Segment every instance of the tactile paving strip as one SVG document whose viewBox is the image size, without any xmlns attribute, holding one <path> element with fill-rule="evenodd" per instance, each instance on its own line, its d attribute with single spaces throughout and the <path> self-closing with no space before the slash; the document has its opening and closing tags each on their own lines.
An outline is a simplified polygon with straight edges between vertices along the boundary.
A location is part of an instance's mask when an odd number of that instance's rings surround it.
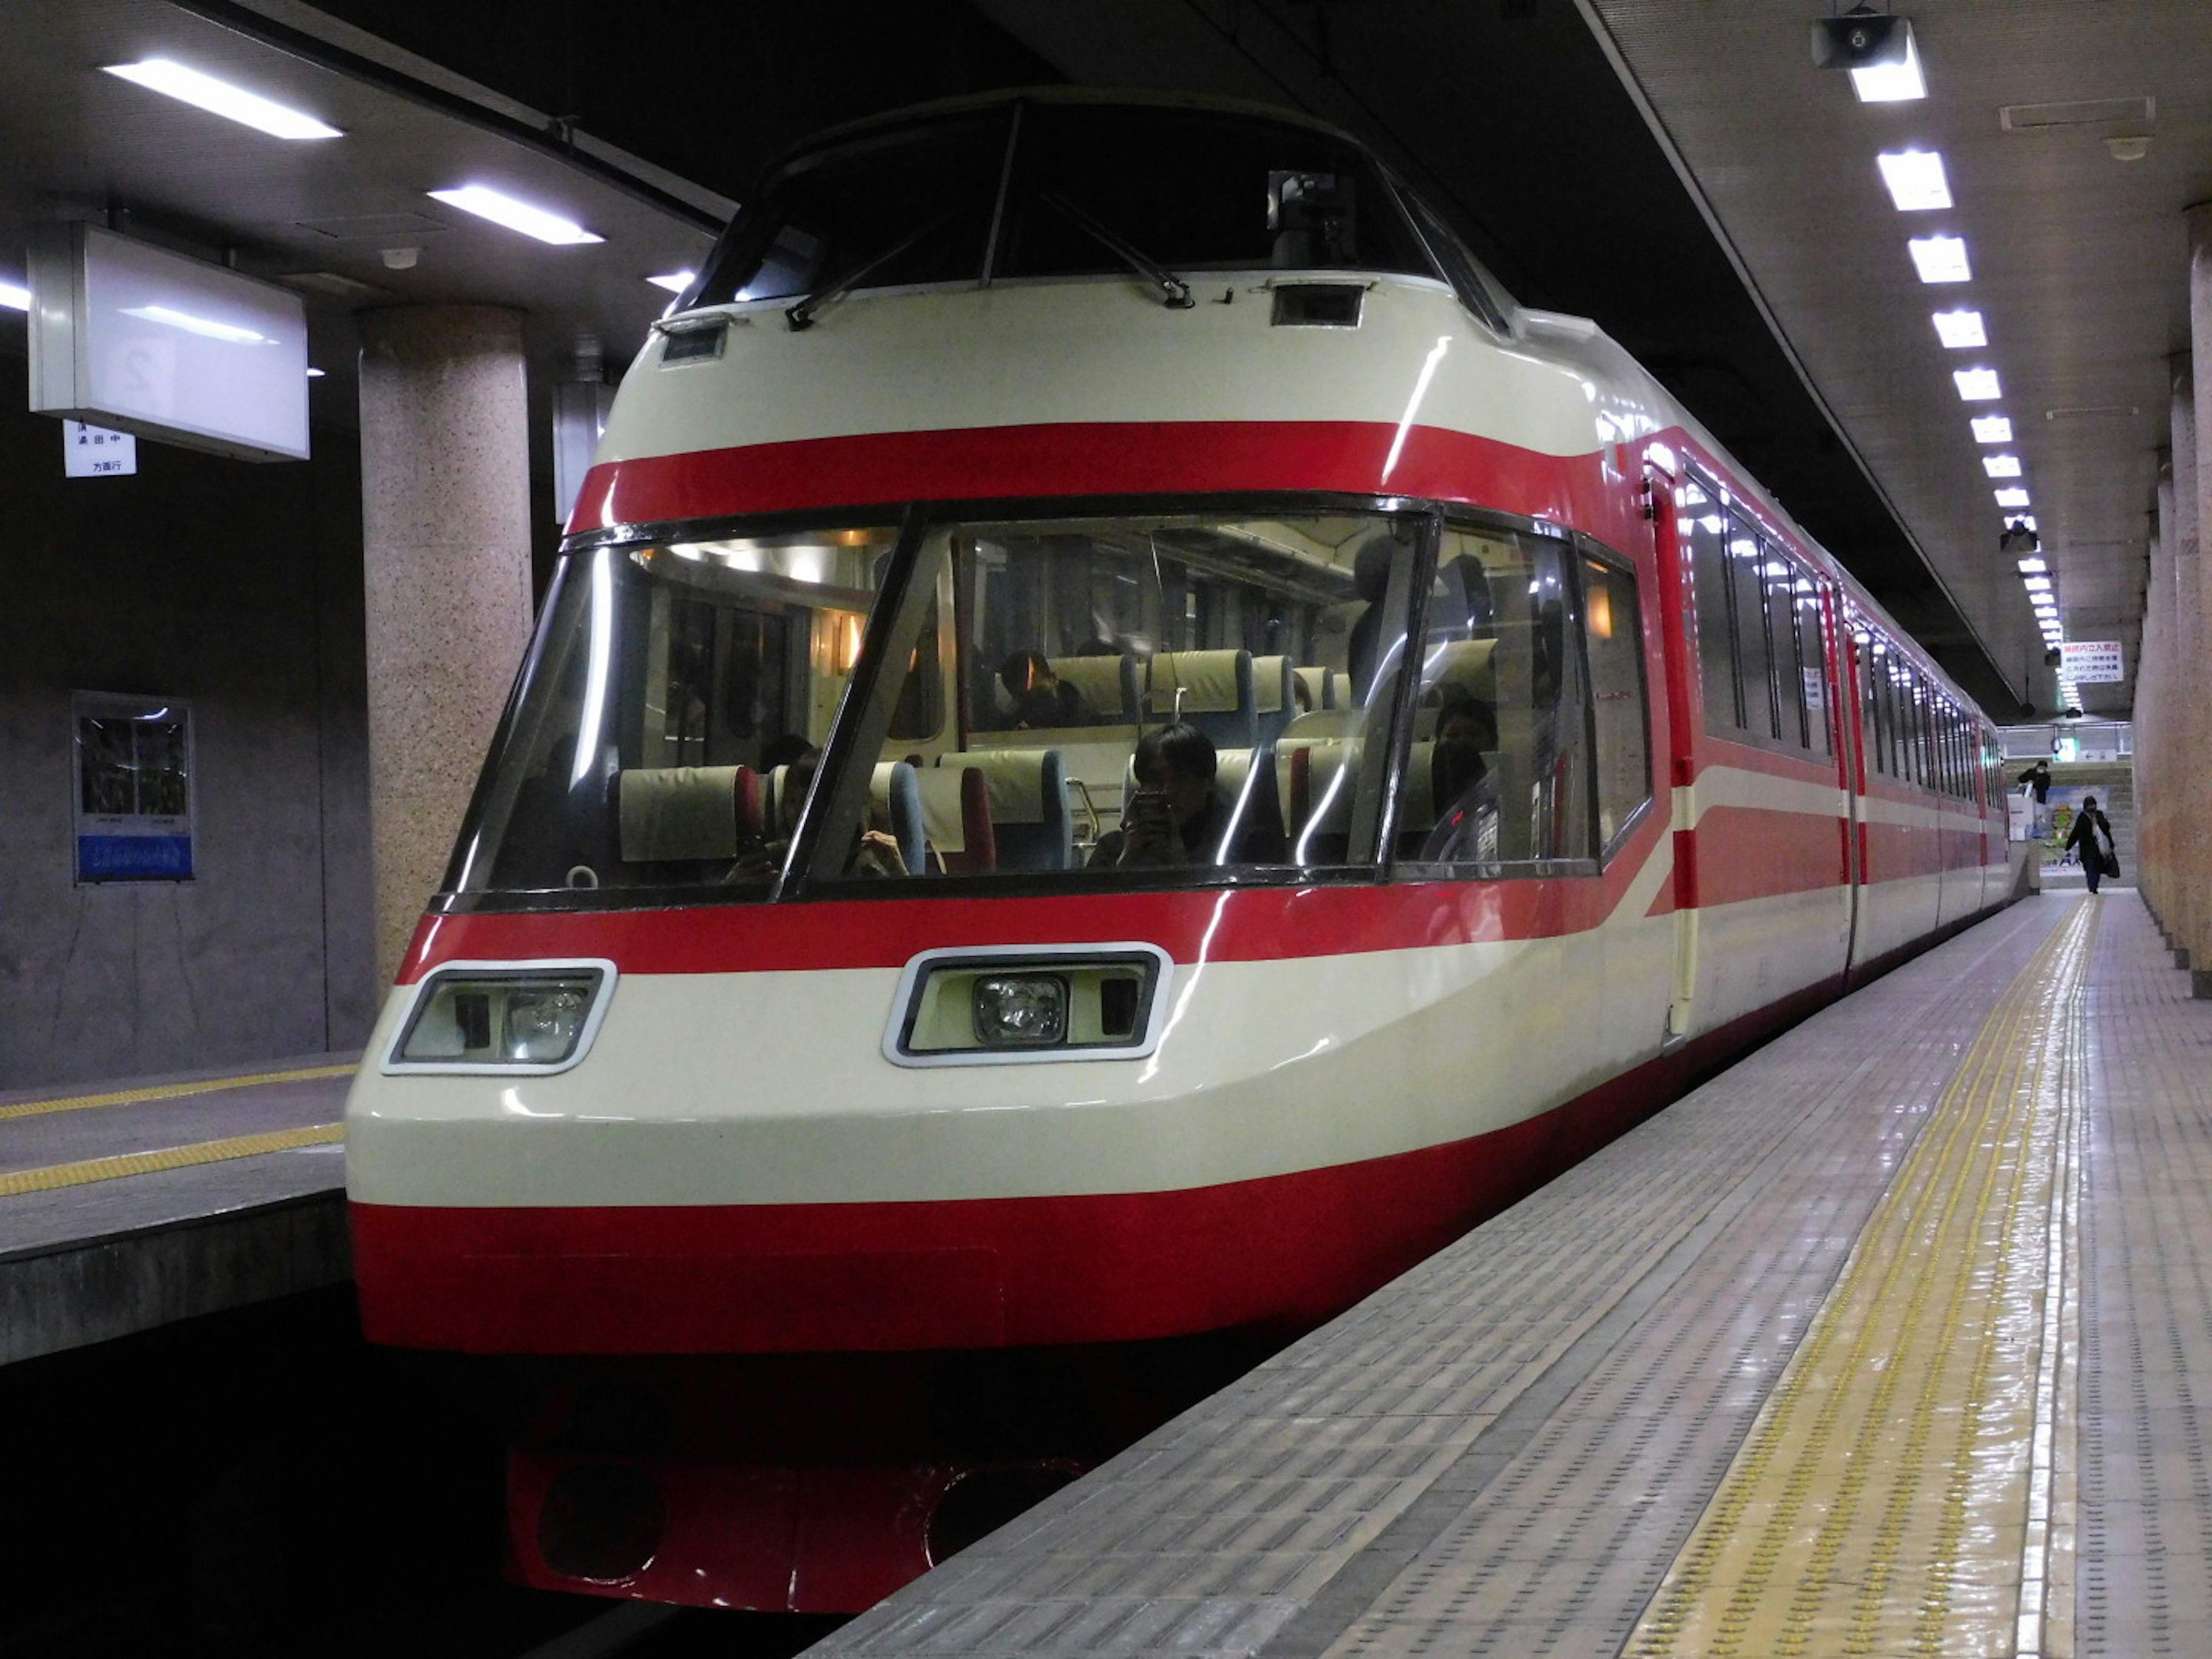
<svg viewBox="0 0 2212 1659">
<path fill-rule="evenodd" d="M 1975 1030 L 2073 900 L 2019 905 L 1812 1020 L 1062 1494 L 837 1632 L 817 1653 L 1020 1653 L 1618 1655 L 1960 1060 L 1954 1034 Z"/>
<path fill-rule="evenodd" d="M 2083 1659 L 2191 1659 L 2212 1652 L 2212 1002 L 2191 1000 L 2188 972 L 2174 969 L 2139 902 L 2117 895 L 2109 900 L 2086 1023 L 2091 1096 L 2080 1401 L 2081 1511 L 2075 1644 Z"/>
<path fill-rule="evenodd" d="M 2078 1340 L 2064 1316 L 2078 1225 L 2081 1011 L 2090 943 L 2103 907 L 2075 902 L 2073 914 L 1985 1019 L 1692 1539 L 1628 1647 L 1636 1659 L 1763 1659 L 1764 1655 L 2070 1654 L 2071 1584 L 2046 1606 L 2052 1554 L 2071 1551 L 2070 1504 L 2052 1528 L 2060 1462 L 2071 1470 L 2071 1413 L 2060 1425 L 2059 1369 Z"/>
</svg>

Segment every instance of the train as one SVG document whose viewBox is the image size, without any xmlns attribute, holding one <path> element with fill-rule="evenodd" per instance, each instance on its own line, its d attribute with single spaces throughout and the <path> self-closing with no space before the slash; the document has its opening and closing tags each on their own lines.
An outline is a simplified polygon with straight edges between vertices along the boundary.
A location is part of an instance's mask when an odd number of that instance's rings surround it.
<svg viewBox="0 0 2212 1659">
<path fill-rule="evenodd" d="M 625 374 L 452 858 L 377 1023 L 346 1110 L 349 1218 L 365 1334 L 449 1364 L 504 1415 L 509 1573 L 528 1585 L 702 1605 L 835 1613 L 867 1606 L 1297 1332 L 1313 1328 L 1651 1114 L 1737 1052 L 2023 891 L 1992 724 L 1668 392 L 1591 321 L 1520 305 L 1431 208 L 1358 141 L 1297 113 L 1222 100 L 1062 88 L 964 99 L 833 130 L 775 162 Z"/>
</svg>

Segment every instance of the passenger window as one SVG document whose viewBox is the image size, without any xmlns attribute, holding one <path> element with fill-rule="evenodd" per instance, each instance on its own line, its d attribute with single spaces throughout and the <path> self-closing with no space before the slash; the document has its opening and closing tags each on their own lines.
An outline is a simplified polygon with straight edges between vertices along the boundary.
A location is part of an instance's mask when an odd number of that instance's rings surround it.
<svg viewBox="0 0 2212 1659">
<path fill-rule="evenodd" d="M 1819 592 L 1815 582 L 1802 576 L 1795 585 L 1794 611 L 1809 747 L 1823 757 L 1833 753 L 1828 705 L 1826 655 Z"/>
<path fill-rule="evenodd" d="M 1771 545 L 1765 547 L 1762 567 L 1777 722 L 1776 737 L 1799 748 L 1809 747 L 1806 736 L 1802 672 L 1797 650 L 1795 616 L 1794 568 L 1787 559 Z"/>
<path fill-rule="evenodd" d="M 1776 734 L 1772 691 L 1772 669 L 1765 613 L 1765 555 L 1755 535 L 1743 520 L 1730 514 L 1729 557 L 1738 661 L 1743 699 L 1741 725 L 1756 738 L 1769 738 Z"/>
<path fill-rule="evenodd" d="M 1635 811 L 1650 798 L 1649 718 L 1644 676 L 1638 599 L 1633 573 L 1586 555 L 1582 561 L 1584 633 L 1592 712 L 1600 848 L 1610 848 Z"/>
<path fill-rule="evenodd" d="M 1401 860 L 1465 866 L 1469 873 L 1510 874 L 1516 866 L 1592 856 L 1589 778 L 1580 654 L 1568 629 L 1571 604 L 1565 544 L 1555 538 L 1498 529 L 1453 526 L 1446 529 L 1430 594 L 1413 733 L 1397 805 L 1397 844 Z M 1622 609 L 1608 587 L 1608 627 L 1634 629 L 1633 586 Z"/>
<path fill-rule="evenodd" d="M 1242 514 L 1215 512 L 951 523 L 929 531 L 922 557 L 946 572 L 951 605 L 941 664 L 957 715 L 943 743 L 911 754 L 882 711 L 911 702 L 901 683 L 939 661 L 893 639 L 886 672 L 859 725 L 860 750 L 878 767 L 913 762 L 923 854 L 908 873 L 927 877 L 1128 872 L 1172 884 L 1232 869 L 1370 863 L 1382 809 L 1383 766 L 1424 521 L 1371 514 Z M 857 808 L 857 786 L 845 781 L 836 799 L 845 823 Z"/>
<path fill-rule="evenodd" d="M 1741 727 L 1743 721 L 1730 628 L 1726 522 L 1714 494 L 1694 480 L 1684 486 L 1682 522 L 1692 574 L 1698 658 L 1707 726 L 1718 728 Z"/>
</svg>

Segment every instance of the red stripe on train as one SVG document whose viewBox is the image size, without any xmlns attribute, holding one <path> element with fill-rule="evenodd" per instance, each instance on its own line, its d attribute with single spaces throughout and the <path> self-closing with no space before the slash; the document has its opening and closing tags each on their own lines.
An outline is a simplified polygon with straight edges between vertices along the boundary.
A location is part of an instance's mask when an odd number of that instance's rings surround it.
<svg viewBox="0 0 2212 1659">
<path fill-rule="evenodd" d="M 1272 1321 L 1310 1323 L 1343 1307 L 1647 1116 L 1679 1085 L 1655 1063 L 1546 1115 L 1482 1137 L 1361 1163 L 1184 1191 L 960 1201 L 787 1206 L 516 1209 L 351 1206 L 354 1255 L 366 1335 L 374 1343 L 481 1352 L 656 1352 L 883 1351 L 1142 1340 Z"/>
<path fill-rule="evenodd" d="M 1312 422 L 1166 422 L 1048 424 L 830 437 L 603 462 L 586 475 L 569 532 L 745 513 L 831 508 L 921 500 L 1310 490 L 1406 496 L 1468 503 L 1577 526 L 1620 548 L 1632 546 L 1639 525 L 1635 494 L 1602 452 L 1558 457 L 1449 429 L 1414 426 L 1403 435 L 1390 423 Z"/>
</svg>

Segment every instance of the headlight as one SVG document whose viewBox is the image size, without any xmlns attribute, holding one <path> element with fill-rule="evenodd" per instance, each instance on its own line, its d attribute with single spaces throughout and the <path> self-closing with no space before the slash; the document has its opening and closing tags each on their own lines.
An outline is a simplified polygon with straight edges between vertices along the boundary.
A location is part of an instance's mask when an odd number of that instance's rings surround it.
<svg viewBox="0 0 2212 1659">
<path fill-rule="evenodd" d="M 1123 942 L 1101 945 L 984 947 L 927 951 L 909 961 L 902 974 L 882 1048 L 886 1059 L 902 1066 L 1139 1058 L 1152 1052 L 1159 1039 L 1172 964 L 1164 951 L 1147 944 Z"/>
<path fill-rule="evenodd" d="M 386 1071 L 421 1069 L 453 1072 L 559 1071 L 580 1061 L 604 1013 L 615 974 L 612 963 L 595 962 L 520 965 L 454 963 L 438 969 L 419 987 L 415 1001 L 384 1066 Z"/>
<path fill-rule="evenodd" d="M 1068 994 L 1067 981 L 1053 975 L 996 975 L 975 980 L 973 1018 L 975 1037 L 988 1047 L 1033 1047 L 1060 1042 L 1066 1034 Z"/>
</svg>

